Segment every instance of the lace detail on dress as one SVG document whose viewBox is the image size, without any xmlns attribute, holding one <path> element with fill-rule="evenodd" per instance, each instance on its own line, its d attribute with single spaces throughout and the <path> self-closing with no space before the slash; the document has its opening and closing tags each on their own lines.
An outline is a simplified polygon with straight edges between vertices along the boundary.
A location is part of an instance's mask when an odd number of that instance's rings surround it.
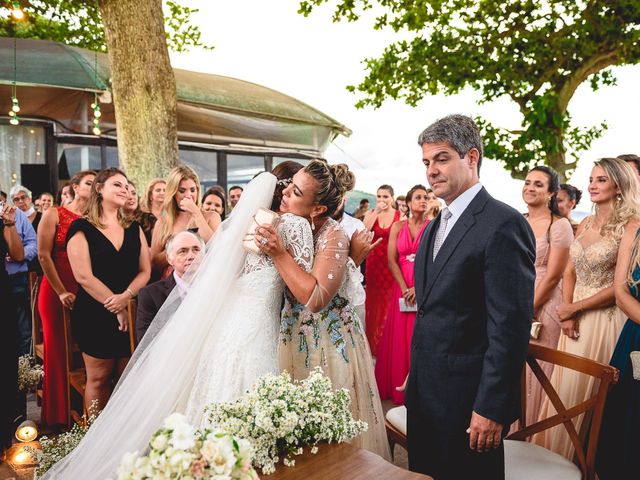
<svg viewBox="0 0 640 480">
<path fill-rule="evenodd" d="M 613 284 L 616 263 L 619 243 L 611 234 L 600 238 L 600 239 L 585 246 L 581 241 L 591 226 L 591 218 L 586 225 L 584 231 L 575 239 L 570 248 L 570 255 L 575 267 L 576 275 L 576 289 L 601 290 L 610 286 Z"/>
<path fill-rule="evenodd" d="M 297 264 L 301 266 L 307 272 L 311 270 L 313 259 L 313 238 L 308 221 L 301 217 L 291 214 L 283 214 L 277 230 L 283 242 L 285 247 L 293 257 Z M 274 268 L 272 258 L 266 255 L 249 252 L 244 263 L 242 274 L 247 274 L 268 268 Z"/>
</svg>

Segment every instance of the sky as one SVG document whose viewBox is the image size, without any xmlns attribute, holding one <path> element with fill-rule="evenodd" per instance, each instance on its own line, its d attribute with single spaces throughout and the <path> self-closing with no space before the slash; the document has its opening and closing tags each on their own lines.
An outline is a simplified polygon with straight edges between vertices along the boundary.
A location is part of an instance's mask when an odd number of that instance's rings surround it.
<svg viewBox="0 0 640 480">
<path fill-rule="evenodd" d="M 391 31 L 374 31 L 371 16 L 354 23 L 332 23 L 332 4 L 323 5 L 307 18 L 297 13 L 297 0 L 190 0 L 182 3 L 201 10 L 192 19 L 201 28 L 204 42 L 216 46 L 213 51 L 197 49 L 187 53 L 171 54 L 173 67 L 233 77 L 263 85 L 296 98 L 324 112 L 352 130 L 350 138 L 339 136 L 324 154 L 330 163 L 347 163 L 357 176 L 356 188 L 373 193 L 380 184 L 392 184 L 397 195 L 403 194 L 416 183 L 427 184 L 417 139 L 420 132 L 436 119 L 452 113 L 479 115 L 504 128 L 519 128 L 520 118 L 516 105 L 507 98 L 478 106 L 479 95 L 470 89 L 453 96 L 426 96 L 415 108 L 398 101 L 388 101 L 380 108 L 355 109 L 357 95 L 347 92 L 346 86 L 359 83 L 365 75 L 362 59 L 380 56 L 385 46 L 399 38 Z M 570 182 L 585 191 L 593 161 L 604 156 L 614 156 L 624 153 L 640 153 L 638 110 L 640 106 L 640 65 L 615 68 L 618 86 L 602 88 L 594 93 L 586 83 L 579 88 L 569 106 L 575 124 L 591 126 L 606 120 L 609 130 L 582 155 Z M 521 195 L 522 182 L 511 178 L 498 161 L 484 159 L 480 180 L 493 196 L 520 210 L 525 210 Z M 586 193 L 577 210 L 589 211 L 591 206 Z"/>
</svg>

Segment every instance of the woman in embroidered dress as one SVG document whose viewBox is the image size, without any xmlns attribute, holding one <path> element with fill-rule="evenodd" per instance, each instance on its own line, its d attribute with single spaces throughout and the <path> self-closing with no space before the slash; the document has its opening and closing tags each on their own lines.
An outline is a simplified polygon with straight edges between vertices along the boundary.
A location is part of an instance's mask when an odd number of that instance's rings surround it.
<svg viewBox="0 0 640 480">
<path fill-rule="evenodd" d="M 569 259 L 569 249 L 573 239 L 573 230 L 568 220 L 560 216 L 556 203 L 556 198 L 559 188 L 558 174 L 548 166 L 536 166 L 528 172 L 522 191 L 522 196 L 528 210 L 525 216 L 533 231 L 536 239 L 536 274 L 534 298 L 534 320 L 541 324 L 538 333 L 530 341 L 553 349 L 557 348 L 561 327 L 556 308 L 562 301 L 562 276 Z M 536 422 L 545 396 L 541 385 L 535 378 L 531 369 L 527 367 L 527 376 L 526 421 L 528 425 Z M 554 365 L 543 361 L 540 366 L 549 378 Z"/>
<path fill-rule="evenodd" d="M 355 309 L 350 300 L 361 278 L 355 265 L 349 257 L 349 239 L 338 223 L 330 218 L 340 204 L 346 192 L 353 188 L 355 178 L 346 165 L 328 165 L 324 162 L 315 160 L 294 175 L 292 183 L 284 190 L 280 211 L 291 213 L 308 219 L 314 232 L 315 256 L 311 272 L 304 272 L 284 249 L 273 228 L 264 224 L 259 230 L 257 237 L 263 243 L 262 251 L 270 256 L 288 288 L 282 314 L 280 351 L 281 367 L 289 372 L 294 379 L 305 379 L 313 368 L 320 366 L 332 382 L 334 388 L 347 388 L 351 396 L 351 410 L 355 418 L 369 423 L 367 432 L 353 440 L 353 444 L 389 459 L 390 455 L 385 431 L 383 412 L 375 382 L 371 354 Z"/>
<path fill-rule="evenodd" d="M 91 193 L 92 185 L 96 175 L 94 171 L 81 171 L 76 173 L 69 183 L 70 188 L 69 195 L 73 200 L 64 206 L 51 208 L 44 214 L 38 230 L 38 255 L 44 274 L 38 297 L 38 309 L 42 323 L 44 350 L 44 365 L 43 396 L 41 412 L 41 422 L 50 426 L 67 425 L 67 382 L 65 370 L 66 348 L 63 325 L 63 307 L 72 308 L 74 304 L 78 287 L 69 263 L 65 243 L 67 232 L 72 222 L 81 217 L 85 210 Z"/>
<path fill-rule="evenodd" d="M 630 166 L 620 159 L 604 158 L 595 162 L 590 178 L 589 193 L 592 201 L 595 205 L 595 214 L 584 219 L 579 226 L 576 238 L 570 249 L 570 259 L 563 278 L 563 303 L 557 307 L 562 330 L 558 346 L 558 350 L 605 363 L 609 362 L 626 318 L 615 302 L 613 282 L 619 245 L 628 222 L 635 219 L 640 212 L 638 182 Z M 574 406 L 592 397 L 595 379 L 570 369 L 555 367 L 550 381 L 565 406 Z M 532 441 L 568 458 L 572 459 L 574 448 L 564 426 L 560 425 L 535 435 Z M 539 419 L 545 419 L 557 413 L 547 397 L 543 402 Z M 583 415 L 574 420 L 576 431 L 580 431 Z"/>
<path fill-rule="evenodd" d="M 380 392 L 381 400 L 391 398 L 396 405 L 404 404 L 404 393 L 395 389 L 403 384 L 409 370 L 410 349 L 414 323 L 416 315 L 415 311 L 400 310 L 400 300 L 408 307 L 415 307 L 416 299 L 414 285 L 414 262 L 424 228 L 429 224 L 427 216 L 429 194 L 433 192 L 420 185 L 416 185 L 407 193 L 406 200 L 410 215 L 409 219 L 394 223 L 389 237 L 388 254 L 389 268 L 394 279 L 392 296 L 378 353 L 375 370 L 377 384 Z"/>
</svg>

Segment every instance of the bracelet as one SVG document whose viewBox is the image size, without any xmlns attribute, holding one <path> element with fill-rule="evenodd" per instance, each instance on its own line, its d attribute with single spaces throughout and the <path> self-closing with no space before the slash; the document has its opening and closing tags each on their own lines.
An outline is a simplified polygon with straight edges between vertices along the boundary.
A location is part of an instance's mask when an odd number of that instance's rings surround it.
<svg viewBox="0 0 640 480">
<path fill-rule="evenodd" d="M 131 298 L 134 298 L 135 296 L 132 290 L 128 288 L 126 288 L 125 291 L 129 293 Z"/>
<path fill-rule="evenodd" d="M 7 222 L 5 221 L 3 222 L 5 227 L 11 227 L 15 226 L 16 222 Z"/>
</svg>

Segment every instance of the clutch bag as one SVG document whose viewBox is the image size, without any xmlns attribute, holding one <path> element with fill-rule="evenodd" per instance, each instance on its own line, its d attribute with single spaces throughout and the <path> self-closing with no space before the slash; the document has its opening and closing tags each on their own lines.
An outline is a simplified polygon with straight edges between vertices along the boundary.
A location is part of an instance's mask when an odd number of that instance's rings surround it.
<svg viewBox="0 0 640 480">
<path fill-rule="evenodd" d="M 640 351 L 634 351 L 630 352 L 630 357 L 632 365 L 633 377 L 636 380 L 640 381 Z"/>
<path fill-rule="evenodd" d="M 538 339 L 542 325 L 542 323 L 537 321 L 533 321 L 531 325 L 530 336 L 533 339 Z"/>
<path fill-rule="evenodd" d="M 260 254 L 259 246 L 255 242 L 255 236 L 257 228 L 261 225 L 269 224 L 276 228 L 280 221 L 280 217 L 277 213 L 265 208 L 259 208 L 253 216 L 253 220 L 250 225 L 248 230 L 243 240 L 243 247 L 246 251 Z"/>
<path fill-rule="evenodd" d="M 417 312 L 417 302 L 413 305 L 408 305 L 405 300 L 404 298 L 399 298 L 399 311 L 402 312 Z"/>
</svg>

